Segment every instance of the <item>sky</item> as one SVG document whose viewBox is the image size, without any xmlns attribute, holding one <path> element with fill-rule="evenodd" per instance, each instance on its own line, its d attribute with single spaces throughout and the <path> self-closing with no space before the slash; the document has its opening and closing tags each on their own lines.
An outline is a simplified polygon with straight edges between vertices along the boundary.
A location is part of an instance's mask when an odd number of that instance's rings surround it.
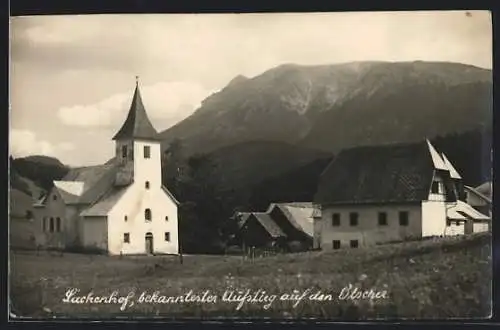
<svg viewBox="0 0 500 330">
<path fill-rule="evenodd" d="M 435 11 L 431 12 L 401 12 L 225 14 L 163 14 L 40 16 L 11 17 L 10 114 L 10 152 L 15 157 L 39 154 L 56 157 L 66 164 L 76 166 L 100 164 L 114 156 L 114 144 L 111 138 L 123 123 L 127 114 L 135 85 L 135 77 L 138 76 L 145 107 L 156 129 L 163 131 L 193 113 L 204 98 L 221 89 L 234 77 L 241 74 L 251 78 L 281 64 L 290 63 L 306 65 L 331 64 L 367 60 L 390 61 L 446 61 L 463 63 L 492 69 L 492 26 L 490 13 L 486 11 Z"/>
</svg>

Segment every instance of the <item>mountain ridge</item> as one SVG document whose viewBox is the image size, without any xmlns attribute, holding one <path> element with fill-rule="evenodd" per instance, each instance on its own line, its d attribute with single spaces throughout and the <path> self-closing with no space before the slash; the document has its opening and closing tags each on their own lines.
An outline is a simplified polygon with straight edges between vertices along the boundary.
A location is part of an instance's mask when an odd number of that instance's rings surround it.
<svg viewBox="0 0 500 330">
<path fill-rule="evenodd" d="M 446 99 L 445 106 L 439 112 L 451 114 L 453 100 L 468 89 L 467 84 L 476 84 L 480 94 L 484 95 L 491 92 L 492 78 L 491 70 L 465 64 L 445 62 L 384 62 L 370 61 L 368 62 L 352 62 L 330 65 L 314 65 L 308 66 L 293 64 L 280 65 L 252 78 L 234 78 L 228 86 L 206 98 L 200 107 L 189 117 L 170 128 L 160 133 L 165 145 L 175 138 L 183 140 L 192 154 L 201 150 L 208 152 L 229 145 L 250 140 L 279 141 L 294 144 L 303 144 L 309 147 L 325 149 L 321 142 L 317 144 L 311 137 L 318 125 L 332 123 L 336 130 L 346 130 L 339 124 L 335 124 L 335 118 L 324 118 L 346 108 L 346 104 L 364 103 L 365 109 L 373 99 L 378 100 L 389 99 L 403 104 L 407 102 L 418 103 L 424 108 L 435 99 Z M 478 107 L 478 97 L 469 92 L 464 100 L 470 108 Z M 362 123 L 364 119 L 355 107 L 344 111 L 351 111 L 353 118 Z M 474 128 L 475 120 L 469 121 L 466 126 L 453 128 L 459 132 Z M 436 131 L 420 129 L 419 138 L 430 135 L 435 136 Z M 401 89 L 410 96 L 407 100 L 395 99 L 393 95 L 398 95 Z M 485 112 L 490 111 L 491 106 L 485 105 L 478 121 L 485 121 Z M 418 100 L 411 99 L 411 89 L 421 90 Z M 467 117 L 471 112 L 464 111 L 458 114 L 461 118 Z M 335 138 L 327 135 L 321 138 L 325 141 Z M 381 111 L 380 116 L 388 116 Z"/>
</svg>

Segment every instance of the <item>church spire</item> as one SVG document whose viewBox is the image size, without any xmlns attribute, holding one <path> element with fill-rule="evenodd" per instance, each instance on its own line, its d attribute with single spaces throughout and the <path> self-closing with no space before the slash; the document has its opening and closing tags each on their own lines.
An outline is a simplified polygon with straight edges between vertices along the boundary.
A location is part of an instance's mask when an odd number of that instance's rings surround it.
<svg viewBox="0 0 500 330">
<path fill-rule="evenodd" d="M 136 85 L 131 105 L 126 119 L 123 125 L 113 138 L 113 140 L 134 139 L 159 140 L 158 134 L 148 118 L 142 99 L 139 87 L 138 76 L 136 76 Z"/>
</svg>

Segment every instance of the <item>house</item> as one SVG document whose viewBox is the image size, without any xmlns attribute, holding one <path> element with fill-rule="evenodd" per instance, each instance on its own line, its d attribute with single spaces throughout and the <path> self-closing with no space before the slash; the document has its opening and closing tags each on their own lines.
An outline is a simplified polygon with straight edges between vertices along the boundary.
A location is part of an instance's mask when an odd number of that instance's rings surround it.
<svg viewBox="0 0 500 330">
<path fill-rule="evenodd" d="M 490 217 L 476 211 L 460 197 L 464 197 L 462 178 L 444 154 L 440 154 L 428 140 L 420 143 L 366 146 L 343 150 L 327 167 L 321 175 L 317 193 L 313 201 L 321 207 L 321 214 L 316 214 L 315 227 L 320 228 L 320 248 L 333 248 L 365 246 L 415 237 L 453 235 L 486 230 Z"/>
<path fill-rule="evenodd" d="M 245 249 L 252 247 L 259 248 L 281 248 L 285 245 L 286 239 L 286 235 L 270 216 L 268 213 L 262 212 L 253 212 L 248 215 L 245 221 L 240 223 L 240 227 L 237 236 Z"/>
<path fill-rule="evenodd" d="M 301 247 L 301 250 L 310 250 L 313 246 L 314 229 L 313 226 L 313 218 L 314 208 L 312 203 L 271 203 L 266 212 L 282 230 L 286 235 L 288 243 L 295 242 L 300 243 Z"/>
<path fill-rule="evenodd" d="M 260 248 L 268 248 L 272 247 L 284 250 L 290 250 L 290 244 L 300 245 L 300 250 L 308 250 L 313 247 L 314 231 L 314 223 L 313 216 L 315 209 L 312 203 L 272 203 L 265 212 L 239 212 L 234 216 L 238 219 L 239 227 L 237 238 L 241 244 L 247 247 L 254 246 Z"/>
<path fill-rule="evenodd" d="M 115 145 L 115 157 L 103 165 L 70 169 L 69 173 L 60 181 L 54 181 L 54 187 L 34 205 L 34 211 L 39 230 L 36 238 L 39 245 L 46 247 L 71 248 L 76 247 L 103 250 L 112 255 L 127 254 L 178 254 L 178 202 L 162 183 L 161 176 L 161 148 L 157 133 L 148 117 L 141 96 L 137 81 L 127 119 L 114 137 Z"/>
<path fill-rule="evenodd" d="M 476 187 L 465 186 L 466 199 L 467 203 L 473 207 L 480 212 L 487 214 L 491 217 L 492 213 L 492 182 L 486 182 Z"/>
</svg>

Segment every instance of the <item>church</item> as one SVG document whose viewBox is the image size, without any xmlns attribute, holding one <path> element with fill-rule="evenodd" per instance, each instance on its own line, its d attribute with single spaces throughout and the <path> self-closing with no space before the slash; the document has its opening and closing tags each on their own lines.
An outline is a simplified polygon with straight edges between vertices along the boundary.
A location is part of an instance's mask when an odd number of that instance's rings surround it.
<svg viewBox="0 0 500 330">
<path fill-rule="evenodd" d="M 115 143 L 115 156 L 109 161 L 102 165 L 71 169 L 67 175 L 59 181 L 55 181 L 52 189 L 34 205 L 34 214 L 37 225 L 36 241 L 39 246 L 49 248 L 94 250 L 113 255 L 142 254 L 178 254 L 179 249 L 178 232 L 178 201 L 162 183 L 161 164 L 161 144 L 156 131 L 148 117 L 142 99 L 137 80 L 130 108 L 124 123 L 112 139 Z"/>
</svg>

